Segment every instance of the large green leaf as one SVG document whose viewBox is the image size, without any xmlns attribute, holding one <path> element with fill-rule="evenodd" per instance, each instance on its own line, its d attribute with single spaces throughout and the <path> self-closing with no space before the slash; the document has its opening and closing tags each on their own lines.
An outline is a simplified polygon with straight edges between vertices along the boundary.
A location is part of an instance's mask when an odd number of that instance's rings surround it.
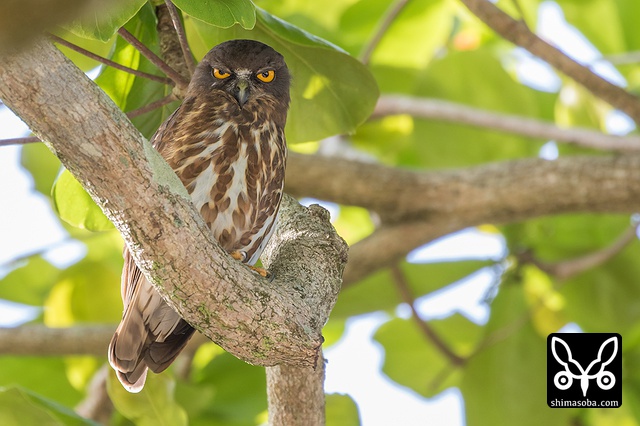
<svg viewBox="0 0 640 426">
<path fill-rule="evenodd" d="M 576 412 L 572 409 L 550 409 L 546 403 L 546 337 L 539 336 L 528 321 L 528 307 L 521 287 L 514 282 L 502 284 L 499 294 L 492 304 L 491 316 L 486 328 L 487 345 L 470 359 L 464 368 L 464 374 L 460 388 L 464 396 L 467 422 L 468 426 L 503 425 L 534 426 L 567 426 L 569 417 Z"/>
<path fill-rule="evenodd" d="M 95 81 L 123 111 L 129 112 L 147 105 L 168 95 L 172 91 L 170 86 L 144 78 L 135 76 L 112 68 L 105 68 Z M 159 43 L 156 28 L 156 22 L 153 8 L 149 4 L 141 9 L 136 16 L 124 27 L 139 40 L 150 48 L 154 53 L 159 54 Z M 161 75 L 157 68 L 134 48 L 122 39 L 117 39 L 111 60 L 138 70 L 152 74 Z M 150 138 L 161 124 L 173 111 L 179 103 L 175 102 L 136 117 L 131 120 L 146 138 Z"/>
<path fill-rule="evenodd" d="M 26 144 L 21 149 L 21 165 L 30 173 L 34 180 L 35 189 L 49 198 L 53 184 L 60 171 L 60 162 L 54 154 L 42 143 Z"/>
<path fill-rule="evenodd" d="M 105 2 L 98 7 L 97 4 L 89 15 L 80 20 L 73 22 L 68 28 L 71 32 L 81 37 L 100 40 L 104 42 L 108 41 L 117 31 L 121 27 L 135 15 L 141 7 L 148 2 L 145 0 L 119 0 L 115 1 Z"/>
<path fill-rule="evenodd" d="M 43 425 L 52 426 L 79 426 L 84 425 L 98 426 L 95 422 L 82 418 L 69 409 L 54 402 L 19 387 L 11 387 L 9 388 L 0 388 L 0 423 L 4 426 L 39 426 Z"/>
<path fill-rule="evenodd" d="M 640 256 L 640 245 L 635 241 L 616 256 L 604 264 L 596 266 L 562 283 L 555 283 L 560 295 L 564 298 L 564 310 L 567 320 L 577 322 L 585 331 L 596 332 L 610 332 L 614 331 L 624 334 L 626 330 L 634 327 L 640 319 L 640 285 L 637 278 L 640 274 L 640 265 L 637 260 Z M 544 262 L 561 262 L 586 255 L 611 245 L 614 240 L 629 227 L 629 216 L 617 215 L 573 214 L 532 220 L 525 223 L 506 226 L 504 233 L 511 249 L 515 251 L 530 250 L 534 256 Z"/>
<path fill-rule="evenodd" d="M 450 35 L 455 22 L 453 15 L 455 8 L 455 3 L 447 0 L 426 0 L 414 2 L 408 2 L 394 19 L 373 52 L 371 59 L 371 64 L 409 67 L 419 69 L 424 67 L 445 44 Z M 361 52 L 365 46 L 369 43 L 395 3 L 389 0 L 367 0 L 357 2 L 341 16 L 340 28 L 347 30 L 349 35 L 346 41 L 351 42 L 350 51 Z"/>
<path fill-rule="evenodd" d="M 69 326 L 75 323 L 97 322 L 102 323 L 116 323 L 121 317 L 122 307 L 119 290 L 120 276 L 120 270 L 114 270 L 112 265 L 91 260 L 83 260 L 62 272 L 58 281 L 50 293 L 45 305 L 45 314 L 44 319 L 46 324 L 53 327 Z"/>
<path fill-rule="evenodd" d="M 0 387 L 17 385 L 42 395 L 66 406 L 73 406 L 79 402 L 82 397 L 81 393 L 71 385 L 66 375 L 64 362 L 62 358 L 46 357 L 27 357 L 1 356 L 0 361 Z"/>
<path fill-rule="evenodd" d="M 409 67 L 397 66 L 372 66 L 372 70 L 383 92 L 398 92 L 420 97 L 443 99 L 497 113 L 505 113 L 537 118 L 552 122 L 554 103 L 557 95 L 535 91 L 518 83 L 508 74 L 490 48 L 482 48 L 472 51 L 452 52 L 431 62 L 422 72 L 417 72 Z M 544 140 L 533 140 L 520 136 L 435 120 L 415 119 L 406 114 L 369 122 L 359 128 L 353 140 L 358 147 L 375 154 L 388 164 L 415 167 L 431 167 L 436 168 L 459 167 L 501 160 L 536 156 Z M 483 73 L 469 73 L 470 69 L 482 69 Z"/>
<path fill-rule="evenodd" d="M 357 405 L 349 395 L 335 394 L 326 394 L 326 425 L 333 426 L 358 426 L 361 424 Z"/>
<path fill-rule="evenodd" d="M 144 387 L 140 393 L 134 394 L 125 390 L 115 376 L 114 371 L 110 370 L 107 382 L 107 390 L 110 398 L 117 410 L 123 415 L 134 422 L 138 426 L 185 426 L 189 424 L 187 415 L 183 408 L 177 403 L 174 396 L 175 382 L 169 374 L 157 374 L 149 373 Z"/>
<path fill-rule="evenodd" d="M 351 316 L 381 310 L 391 312 L 403 301 L 395 284 L 391 273 L 387 268 L 369 276 L 358 283 L 354 283 L 343 289 L 331 314 L 331 319 L 342 319 Z M 487 266 L 490 262 L 482 261 L 461 261 L 457 262 L 451 262 L 415 264 L 405 262 L 401 264 L 401 269 L 410 285 L 414 296 L 419 297 L 435 290 L 440 289 L 471 274 L 483 267 Z"/>
<path fill-rule="evenodd" d="M 201 0 L 197 1 L 187 0 L 174 0 L 175 5 L 185 12 L 194 17 L 210 24 L 223 28 L 228 28 L 237 23 L 243 28 L 249 30 L 253 28 L 256 22 L 256 16 L 255 7 L 251 0 Z"/>
<path fill-rule="evenodd" d="M 264 368 L 250 365 L 240 360 L 210 344 L 221 352 L 214 351 L 213 359 L 203 365 L 197 365 L 193 367 L 191 383 L 179 383 L 179 391 L 176 396 L 180 404 L 187 408 L 190 414 L 190 426 L 252 426 L 262 423 L 259 418 L 266 422 L 267 397 L 266 392 L 266 380 Z"/>
<path fill-rule="evenodd" d="M 0 298 L 20 303 L 37 306 L 41 306 L 44 302 L 49 292 L 57 280 L 60 270 L 39 256 L 33 256 L 25 264 L 15 269 L 0 280 Z"/>
<path fill-rule="evenodd" d="M 60 174 L 56 180 L 52 189 L 52 196 L 57 214 L 66 222 L 77 227 L 93 231 L 101 231 L 113 229 L 113 225 L 73 175 L 65 169 Z"/>
<path fill-rule="evenodd" d="M 415 323 L 414 319 L 402 319 L 396 318 L 382 325 L 374 335 L 375 340 L 383 345 L 385 353 L 383 372 L 394 381 L 413 390 L 426 397 L 432 397 L 451 386 L 458 386 L 461 378 L 461 367 L 456 365 L 441 352 L 420 330 Z M 429 321 L 429 326 L 433 328 L 443 342 L 453 353 L 462 358 L 470 356 L 477 344 L 481 335 L 481 328 L 461 315 L 455 314 L 445 319 Z"/>
<path fill-rule="evenodd" d="M 223 29 L 209 25 L 197 20 L 187 20 L 187 29 L 195 55 L 200 58 L 213 46 L 226 40 L 240 38 L 261 40 L 283 54 L 293 76 L 292 89 L 292 99 L 286 131 L 288 142 L 293 143 L 314 140 L 341 133 L 350 133 L 370 115 L 377 99 L 378 93 L 376 83 L 367 69 L 358 61 L 334 46 L 257 8 L 257 24 L 251 32 L 236 26 L 228 29 Z"/>
</svg>

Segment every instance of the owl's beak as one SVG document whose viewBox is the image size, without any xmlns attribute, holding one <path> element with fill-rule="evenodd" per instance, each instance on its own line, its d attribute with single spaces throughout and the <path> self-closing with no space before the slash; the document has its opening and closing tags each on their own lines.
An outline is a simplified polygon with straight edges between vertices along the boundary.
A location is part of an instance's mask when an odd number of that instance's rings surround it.
<svg viewBox="0 0 640 426">
<path fill-rule="evenodd" d="M 248 79 L 240 77 L 234 89 L 233 94 L 242 109 L 242 107 L 247 101 L 249 97 L 250 91 L 250 84 Z"/>
</svg>

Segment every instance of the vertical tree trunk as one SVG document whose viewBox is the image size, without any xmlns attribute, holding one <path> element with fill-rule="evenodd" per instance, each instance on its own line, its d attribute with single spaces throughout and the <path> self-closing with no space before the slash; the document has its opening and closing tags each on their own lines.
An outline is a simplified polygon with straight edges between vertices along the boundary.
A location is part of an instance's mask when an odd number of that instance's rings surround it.
<svg viewBox="0 0 640 426">
<path fill-rule="evenodd" d="M 324 385 L 325 368 L 323 355 L 320 351 L 316 368 L 291 366 L 283 365 L 266 368 L 268 401 L 269 426 L 325 426 L 325 408 Z"/>
</svg>

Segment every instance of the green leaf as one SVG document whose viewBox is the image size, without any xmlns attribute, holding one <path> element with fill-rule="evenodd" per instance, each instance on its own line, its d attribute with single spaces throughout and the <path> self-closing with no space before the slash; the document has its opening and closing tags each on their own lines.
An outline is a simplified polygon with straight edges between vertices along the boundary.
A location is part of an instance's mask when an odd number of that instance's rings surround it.
<svg viewBox="0 0 640 426">
<path fill-rule="evenodd" d="M 71 410 L 56 403 L 19 387 L 11 387 L 9 388 L 0 388 L 0 423 L 4 426 L 39 426 L 43 425 L 52 426 L 75 426 L 88 425 L 97 426 L 97 423 L 80 417 Z"/>
<path fill-rule="evenodd" d="M 546 338 L 537 334 L 527 319 L 529 315 L 522 288 L 517 283 L 509 282 L 502 284 L 498 295 L 491 305 L 491 316 L 486 328 L 488 345 L 472 357 L 465 366 L 463 379 L 460 388 L 464 396 L 467 425 L 472 426 L 499 425 L 537 426 L 566 426 L 577 411 L 572 409 L 553 410 L 546 405 Z"/>
<path fill-rule="evenodd" d="M 445 44 L 451 33 L 455 22 L 454 18 L 455 4 L 447 0 L 425 0 L 416 2 L 408 2 L 395 18 L 374 50 L 370 60 L 372 64 L 397 66 L 399 63 L 403 66 L 419 69 L 424 67 Z M 360 52 L 370 40 L 388 14 L 391 2 L 387 0 L 370 0 L 358 2 L 344 12 L 339 26 L 349 31 L 350 35 L 349 39 L 358 44 L 351 46 L 349 50 Z M 430 29 L 427 33 L 424 28 Z"/>
<path fill-rule="evenodd" d="M 30 173 L 34 180 L 35 189 L 48 197 L 50 197 L 53 184 L 60 171 L 60 162 L 56 156 L 47 148 L 45 144 L 38 143 L 24 145 L 21 149 L 21 165 Z"/>
<path fill-rule="evenodd" d="M 100 40 L 106 43 L 117 31 L 121 27 L 133 17 L 147 1 L 145 0 L 128 0 L 124 1 L 118 1 L 106 2 L 97 7 L 87 16 L 80 20 L 73 22 L 67 29 L 79 37 Z"/>
<path fill-rule="evenodd" d="M 336 394 L 326 394 L 326 425 L 333 426 L 358 426 L 361 424 L 357 405 L 353 399 L 348 395 Z"/>
<path fill-rule="evenodd" d="M 116 37 L 112 37 L 107 41 L 98 40 L 94 38 L 85 38 L 64 30 L 60 28 L 55 31 L 56 35 L 75 45 L 102 57 L 107 58 L 112 50 Z M 86 72 L 96 67 L 101 65 L 101 63 L 85 55 L 60 44 L 56 43 L 57 47 L 78 67 L 83 71 Z"/>
<path fill-rule="evenodd" d="M 62 358 L 47 357 L 3 356 L 0 359 L 0 387 L 18 385 L 66 406 L 73 406 L 79 402 L 83 395 L 71 385 L 66 375 L 64 362 Z"/>
<path fill-rule="evenodd" d="M 51 289 L 57 280 L 60 270 L 39 256 L 33 256 L 25 264 L 15 269 L 0 280 L 0 298 L 20 303 L 37 306 L 41 306 L 44 302 Z"/>
<path fill-rule="evenodd" d="M 240 38 L 260 40 L 283 54 L 293 77 L 291 95 L 292 99 L 286 131 L 288 143 L 294 143 L 321 139 L 335 134 L 350 133 L 371 114 L 378 96 L 377 86 L 370 72 L 361 63 L 333 45 L 267 13 L 257 8 L 257 24 L 251 32 L 237 27 L 221 29 L 196 20 L 188 20 L 187 28 L 195 55 L 200 58 L 213 46 L 227 40 Z"/>
<path fill-rule="evenodd" d="M 587 332 L 607 332 L 614 330 L 622 334 L 631 329 L 640 321 L 640 288 L 637 284 L 637 278 L 640 274 L 640 265 L 637 261 L 640 256 L 640 246 L 635 240 L 612 259 L 605 263 L 587 270 L 576 276 L 555 285 L 564 305 L 562 312 L 566 320 L 578 323 Z M 629 217 L 625 215 L 572 214 L 537 219 L 504 227 L 504 234 L 512 251 L 530 250 L 538 260 L 549 263 L 560 262 L 583 256 L 610 246 L 617 237 L 629 228 Z"/>
<path fill-rule="evenodd" d="M 170 86 L 144 78 L 135 76 L 113 68 L 105 67 L 95 81 L 111 98 L 122 110 L 128 112 L 145 106 L 168 95 L 172 91 Z M 133 35 L 157 54 L 160 54 L 155 15 L 151 5 L 145 5 L 138 13 L 125 27 Z M 155 66 L 124 40 L 120 38 L 116 40 L 114 51 L 111 59 L 126 66 L 155 75 L 162 75 Z M 165 119 L 177 108 L 178 102 L 175 102 L 133 118 L 132 122 L 145 137 L 150 138 Z"/>
<path fill-rule="evenodd" d="M 88 260 L 86 259 L 66 269 L 60 276 L 59 280 L 51 291 L 45 305 L 44 321 L 48 326 L 57 327 L 69 326 L 77 322 L 115 323 L 121 318 L 122 308 L 119 289 L 120 277 L 120 270 L 103 262 Z"/>
<path fill-rule="evenodd" d="M 406 386 L 418 393 L 428 398 L 433 397 L 449 387 L 458 386 L 462 375 L 460 367 L 452 363 L 420 330 L 413 319 L 401 319 L 397 318 L 383 324 L 375 333 L 374 338 L 384 347 L 385 355 L 383 371 L 389 378 L 401 385 Z M 443 320 L 433 320 L 428 322 L 444 343 L 453 353 L 463 358 L 469 356 L 475 348 L 481 335 L 481 328 L 461 315 L 455 314 Z"/>
<path fill-rule="evenodd" d="M 267 408 L 266 381 L 264 368 L 250 365 L 225 352 L 217 353 L 210 362 L 202 366 L 195 366 L 193 370 L 190 383 L 178 382 L 179 390 L 176 395 L 177 401 L 189 411 L 190 426 L 248 426 L 262 423 L 258 419 L 263 417 Z"/>
<path fill-rule="evenodd" d="M 549 121 L 553 119 L 553 108 L 557 95 L 536 91 L 517 82 L 505 71 L 503 65 L 487 47 L 471 51 L 453 52 L 434 60 L 420 73 L 400 63 L 396 66 L 372 66 L 372 70 L 383 92 L 408 94 L 413 96 L 442 99 L 494 112 L 533 117 Z M 354 138 L 354 143 L 360 148 L 376 155 L 387 164 L 426 168 L 437 168 L 458 167 L 510 159 L 536 156 L 545 140 L 534 140 L 520 136 L 435 120 L 419 119 L 403 115 L 368 122 L 360 127 Z M 469 69 L 482 69 L 483 73 L 468 73 Z"/>
<path fill-rule="evenodd" d="M 251 0 L 201 0 L 197 1 L 187 0 L 175 0 L 174 4 L 184 12 L 198 19 L 221 28 L 228 28 L 237 23 L 244 29 L 250 30 L 255 27 L 256 19 L 256 14 L 255 7 Z"/>
<path fill-rule="evenodd" d="M 331 319 L 341 319 L 360 314 L 382 310 L 389 312 L 393 311 L 399 304 L 403 302 L 395 285 L 391 273 L 387 268 L 369 276 L 358 283 L 354 283 L 343 289 L 331 314 Z M 401 268 L 407 280 L 410 284 L 413 294 L 416 298 L 449 285 L 490 264 L 486 261 L 461 261 L 457 262 L 451 262 L 416 264 L 402 262 Z"/>
<path fill-rule="evenodd" d="M 52 196 L 54 203 L 55 209 L 60 218 L 71 225 L 92 231 L 101 231 L 113 229 L 113 225 L 108 219 L 81 185 L 69 171 L 64 169 L 56 180 L 52 189 Z"/>
<path fill-rule="evenodd" d="M 188 422 L 187 414 L 184 410 L 175 400 L 174 396 L 175 382 L 169 374 L 157 374 L 149 373 L 144 387 L 140 393 L 135 394 L 127 392 L 117 379 L 114 373 L 110 368 L 107 383 L 107 390 L 111 400 L 118 411 L 139 426 L 186 426 Z"/>
</svg>

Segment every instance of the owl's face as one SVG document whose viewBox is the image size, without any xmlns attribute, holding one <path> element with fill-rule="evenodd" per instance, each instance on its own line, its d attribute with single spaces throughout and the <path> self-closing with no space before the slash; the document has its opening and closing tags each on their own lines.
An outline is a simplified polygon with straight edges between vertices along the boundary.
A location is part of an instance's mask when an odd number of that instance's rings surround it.
<svg viewBox="0 0 640 426">
<path fill-rule="evenodd" d="M 232 40 L 220 44 L 215 47 L 205 56 L 196 69 L 189 90 L 196 86 L 200 91 L 204 86 L 214 90 L 221 90 L 231 95 L 241 108 L 249 101 L 262 97 L 271 97 L 285 108 L 288 106 L 289 100 L 290 75 L 283 57 L 272 48 L 262 43 L 251 40 Z"/>
</svg>

